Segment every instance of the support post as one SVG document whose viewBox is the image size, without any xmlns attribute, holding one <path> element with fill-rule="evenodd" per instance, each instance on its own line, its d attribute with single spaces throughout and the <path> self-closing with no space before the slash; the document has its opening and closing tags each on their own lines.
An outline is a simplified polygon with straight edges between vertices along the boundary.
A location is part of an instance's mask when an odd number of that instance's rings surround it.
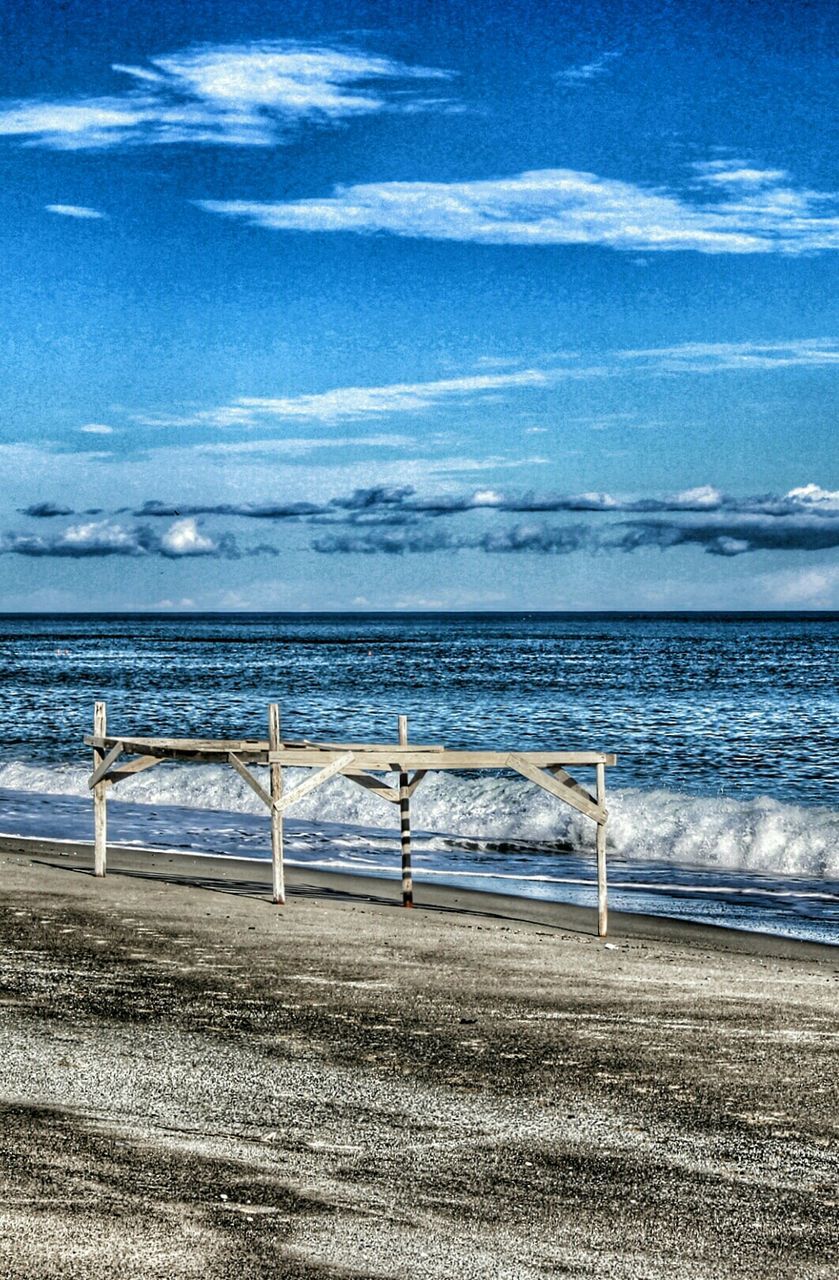
<svg viewBox="0 0 839 1280">
<path fill-rule="evenodd" d="M 270 766 L 271 822 L 272 869 L 272 900 L 275 904 L 285 905 L 285 897 L 283 855 L 283 812 L 275 807 L 274 802 L 280 800 L 283 791 L 282 766 L 273 762 Z M 272 702 L 269 706 L 268 724 L 269 730 L 269 749 L 273 752 L 281 749 L 280 715 L 278 704 Z"/>
<path fill-rule="evenodd" d="M 607 937 L 608 921 L 608 896 L 606 854 L 606 820 L 597 823 L 596 834 L 598 901 L 598 935 L 602 938 Z M 599 762 L 596 766 L 596 797 L 598 806 L 605 811 L 605 765 Z"/>
<path fill-rule="evenodd" d="M 94 821 L 94 876 L 103 878 L 106 874 L 107 816 L 107 793 L 108 783 L 104 780 L 97 783 L 93 789 Z M 104 738 L 107 732 L 106 705 L 102 700 L 94 703 L 93 733 L 95 737 Z M 93 772 L 103 763 L 106 753 L 104 748 L 93 747 Z"/>
<path fill-rule="evenodd" d="M 409 780 L 407 772 L 399 772 L 399 798 L 402 876 L 402 907 L 413 908 L 413 895 L 411 853 L 410 796 Z M 408 743 L 408 717 L 401 714 L 398 719 L 399 744 L 406 747 Z"/>
</svg>

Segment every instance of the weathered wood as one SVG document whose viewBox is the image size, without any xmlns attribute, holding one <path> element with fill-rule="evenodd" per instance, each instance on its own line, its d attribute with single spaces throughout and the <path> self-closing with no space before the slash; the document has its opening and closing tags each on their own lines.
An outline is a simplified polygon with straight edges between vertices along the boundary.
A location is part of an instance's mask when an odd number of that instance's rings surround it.
<svg viewBox="0 0 839 1280">
<path fill-rule="evenodd" d="M 269 747 L 268 741 L 244 739 L 180 739 L 137 737 L 122 737 L 123 747 L 127 754 L 150 754 L 170 759 L 204 760 L 223 760 L 231 750 L 240 758 L 266 764 Z M 107 750 L 119 740 L 116 736 L 94 735 L 85 735 L 85 744 Z"/>
<path fill-rule="evenodd" d="M 399 771 L 399 793 L 402 893 L 402 907 L 413 908 L 413 893 L 411 847 L 410 800 L 409 778 L 407 772 Z M 406 715 L 398 715 L 398 733 L 400 746 L 408 746 L 408 720 Z"/>
<path fill-rule="evenodd" d="M 275 904 L 283 906 L 285 902 L 283 846 L 283 813 L 277 806 L 277 802 L 281 800 L 283 791 L 282 766 L 277 763 L 271 763 L 270 770 L 271 827 L 272 864 L 272 897 Z M 272 751 L 279 751 L 281 744 L 281 732 L 279 708 L 278 704 L 271 703 L 268 710 L 269 744 Z"/>
<path fill-rule="evenodd" d="M 436 754 L 430 760 L 427 753 L 414 752 L 413 745 L 403 749 L 395 745 L 388 749 L 360 749 L 354 753 L 359 768 L 376 772 L 408 772 L 412 770 L 477 769 L 489 768 L 501 770 L 510 767 L 507 762 L 510 752 L 504 751 L 478 750 L 474 751 L 446 750 Z M 614 764 L 617 758 L 610 753 L 550 751 L 519 753 L 538 767 L 545 768 L 551 765 L 579 765 Z M 325 750 L 315 755 L 311 750 L 292 748 L 285 744 L 279 753 L 268 752 L 271 759 L 275 756 L 285 766 L 309 766 L 329 759 L 334 754 Z"/>
<path fill-rule="evenodd" d="M 537 767 L 525 756 L 515 753 L 509 753 L 507 757 L 508 766 L 552 794 L 563 800 L 571 806 L 597 822 L 605 822 L 606 814 L 603 808 L 589 799 L 582 797 L 575 791 L 570 789 L 566 785 Z M 602 764 L 598 768 L 605 768 Z"/>
<path fill-rule="evenodd" d="M 399 793 L 398 789 L 391 787 L 383 780 L 361 770 L 343 770 L 343 775 L 360 786 L 376 793 L 379 797 L 392 803 L 399 803 Z"/>
<path fill-rule="evenodd" d="M 288 740 L 284 743 L 284 747 L 297 748 L 301 747 L 319 750 L 350 750 L 354 752 L 361 751 L 389 751 L 393 748 L 393 743 L 357 743 L 317 742 L 304 739 L 298 742 Z M 411 751 L 417 753 L 436 753 L 446 751 L 443 744 L 422 745 L 411 743 Z"/>
<path fill-rule="evenodd" d="M 98 782 L 93 789 L 94 821 L 94 876 L 103 878 L 106 874 L 107 852 L 107 786 L 102 782 Z M 104 739 L 107 731 L 106 714 L 106 705 L 104 701 L 97 701 L 94 705 L 94 719 L 93 728 L 95 736 Z M 94 746 L 93 755 L 93 770 L 94 774 L 101 768 L 106 758 L 105 750 Z"/>
<path fill-rule="evenodd" d="M 145 770 L 165 763 L 165 758 L 148 755 L 121 763 L 118 769 L 112 771 L 109 777 L 109 782 L 116 783 Z"/>
<path fill-rule="evenodd" d="M 602 821 L 598 821 L 596 832 L 597 873 L 598 889 L 598 935 L 602 938 L 607 937 L 608 925 L 608 897 L 606 851 L 606 821 L 605 816 Z M 605 766 L 599 763 L 596 768 L 596 789 L 598 804 L 605 814 Z"/>
<path fill-rule="evenodd" d="M 548 771 L 558 780 L 581 797 L 592 804 L 596 804 L 596 798 L 566 770 L 561 766 L 557 765 L 549 766 Z"/>
<path fill-rule="evenodd" d="M 234 752 L 227 752 L 227 761 L 270 810 L 273 806 L 272 797 L 253 776 L 248 769 L 237 756 Z"/>
<path fill-rule="evenodd" d="M 111 766 L 123 752 L 123 747 L 121 741 L 116 743 L 104 757 L 101 762 L 91 775 L 88 784 L 90 791 L 103 780 Z"/>
<path fill-rule="evenodd" d="M 407 789 L 409 797 L 413 795 L 415 791 L 429 770 L 427 769 L 424 769 L 415 771 L 408 785 Z"/>
<path fill-rule="evenodd" d="M 162 758 L 192 760 L 225 758 L 231 750 L 241 760 L 248 760 L 252 763 L 269 763 L 269 756 L 275 756 L 282 765 L 315 766 L 348 750 L 359 756 L 358 764 L 361 768 L 397 772 L 421 768 L 436 769 L 504 768 L 508 752 L 485 750 L 467 751 L 417 747 L 413 744 L 405 750 L 396 745 L 361 745 L 356 748 L 333 745 L 305 746 L 284 742 L 277 753 L 271 752 L 268 743 L 252 740 L 147 738 L 86 735 L 84 740 L 87 745 L 107 750 L 121 740 L 126 754 L 155 755 Z M 616 754 L 596 751 L 540 751 L 521 753 L 540 768 L 555 765 L 616 765 Z M 433 749 L 433 762 L 428 756 Z"/>
<path fill-rule="evenodd" d="M 342 771 L 354 758 L 352 752 L 347 752 L 339 756 L 323 769 L 300 784 L 292 792 L 287 792 L 278 800 L 272 803 L 276 811 L 283 813 L 295 803 L 324 783 L 330 778 Z"/>
</svg>

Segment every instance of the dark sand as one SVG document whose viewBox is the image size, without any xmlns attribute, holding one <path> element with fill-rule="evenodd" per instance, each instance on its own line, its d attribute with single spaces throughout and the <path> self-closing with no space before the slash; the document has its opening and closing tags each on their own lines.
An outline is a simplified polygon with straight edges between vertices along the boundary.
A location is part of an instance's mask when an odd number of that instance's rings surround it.
<svg viewBox="0 0 839 1280">
<path fill-rule="evenodd" d="M 0 1277 L 21 1277 L 399 1277 L 546 1277 L 836 1277 L 839 1244 L 839 1157 L 837 1131 L 839 949 L 636 917 L 613 915 L 609 950 L 593 935 L 594 911 L 421 886 L 419 910 L 403 911 L 394 884 L 292 869 L 289 906 L 277 910 L 265 898 L 269 866 L 112 850 L 105 882 L 89 876 L 90 852 L 79 846 L 5 840 L 0 847 L 2 894 Z"/>
</svg>

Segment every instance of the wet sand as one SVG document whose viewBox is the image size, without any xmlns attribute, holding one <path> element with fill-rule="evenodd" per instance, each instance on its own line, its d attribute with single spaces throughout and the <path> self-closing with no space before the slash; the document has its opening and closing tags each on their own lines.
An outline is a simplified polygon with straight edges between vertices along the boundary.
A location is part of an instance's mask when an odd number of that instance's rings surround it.
<svg viewBox="0 0 839 1280">
<path fill-rule="evenodd" d="M 491 1277 L 833 1277 L 839 1236 L 839 1000 L 839 949 L 641 917 L 613 915 L 608 948 L 594 936 L 595 911 L 421 885 L 417 910 L 402 910 L 396 883 L 291 869 L 288 907 L 270 906 L 268 865 L 112 850 L 104 882 L 90 876 L 91 852 L 80 845 L 6 840 L 0 846 L 2 895 L 0 1277 L 50 1277 Z"/>
</svg>

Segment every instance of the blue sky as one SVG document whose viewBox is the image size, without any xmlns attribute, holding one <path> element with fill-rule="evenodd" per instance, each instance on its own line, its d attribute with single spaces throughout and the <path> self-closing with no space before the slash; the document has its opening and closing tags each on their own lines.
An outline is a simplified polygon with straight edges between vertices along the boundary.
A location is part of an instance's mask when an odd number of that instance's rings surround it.
<svg viewBox="0 0 839 1280">
<path fill-rule="evenodd" d="M 0 196 L 4 245 L 0 450 L 6 482 L 0 520 L 0 609 L 839 608 L 835 269 L 838 248 L 836 6 L 659 4 L 127 3 L 31 0 L 0 17 Z"/>
</svg>

